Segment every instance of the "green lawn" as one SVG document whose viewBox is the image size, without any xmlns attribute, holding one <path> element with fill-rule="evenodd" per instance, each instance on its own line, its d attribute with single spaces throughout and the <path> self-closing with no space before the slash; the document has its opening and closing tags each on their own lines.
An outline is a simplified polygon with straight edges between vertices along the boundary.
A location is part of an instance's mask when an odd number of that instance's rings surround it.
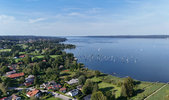
<svg viewBox="0 0 169 100">
<path fill-rule="evenodd" d="M 1 49 L 0 52 L 6 51 L 4 52 L 8 51 L 11 51 L 11 49 Z"/>
<path fill-rule="evenodd" d="M 156 93 L 146 100 L 169 100 L 169 85 L 166 85 L 166 86 Z"/>
<path fill-rule="evenodd" d="M 64 99 L 58 98 L 51 97 L 51 98 L 46 99 L 49 100 L 62 100 Z"/>
<path fill-rule="evenodd" d="M 54 58 L 59 56 L 61 55 L 50 55 L 50 57 Z M 43 58 L 45 56 L 43 55 L 39 56 L 34 56 L 38 58 Z M 32 60 L 34 58 L 33 56 Z"/>
<path fill-rule="evenodd" d="M 151 94 L 158 89 L 164 85 L 164 83 L 156 83 L 158 84 L 153 84 L 149 86 L 148 86 L 141 92 L 140 93 L 133 97 L 132 98 L 131 100 L 141 100 L 145 98 Z M 162 99 L 161 98 L 161 100 L 162 100 Z"/>
<path fill-rule="evenodd" d="M 103 92 L 110 91 L 114 90 L 116 95 L 116 98 L 120 96 L 121 91 L 121 87 L 118 87 L 115 85 L 103 82 L 101 82 L 101 79 L 95 77 L 90 79 L 94 81 L 94 82 L 98 82 L 99 84 L 98 83 L 99 87 L 99 90 Z"/>
</svg>

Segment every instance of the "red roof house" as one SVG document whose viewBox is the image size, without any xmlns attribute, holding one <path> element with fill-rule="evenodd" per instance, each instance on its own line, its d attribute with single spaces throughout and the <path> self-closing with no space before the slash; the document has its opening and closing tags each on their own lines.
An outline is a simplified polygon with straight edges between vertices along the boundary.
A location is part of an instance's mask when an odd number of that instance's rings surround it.
<svg viewBox="0 0 169 100">
<path fill-rule="evenodd" d="M 6 76 L 10 78 L 15 78 L 19 77 L 24 76 L 24 73 L 22 72 L 20 73 L 13 74 Z"/>
</svg>

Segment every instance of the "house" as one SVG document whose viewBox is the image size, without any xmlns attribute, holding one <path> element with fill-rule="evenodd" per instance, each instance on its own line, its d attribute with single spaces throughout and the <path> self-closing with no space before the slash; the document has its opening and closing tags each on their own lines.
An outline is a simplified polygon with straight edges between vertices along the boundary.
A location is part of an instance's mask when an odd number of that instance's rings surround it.
<svg viewBox="0 0 169 100">
<path fill-rule="evenodd" d="M 78 93 L 78 89 L 73 89 L 75 90 L 72 90 L 64 94 L 74 97 L 72 96 L 76 96 Z"/>
<path fill-rule="evenodd" d="M 50 89 L 54 89 L 55 90 L 62 87 L 61 86 L 61 85 L 56 83 L 55 81 L 49 81 L 45 83 L 44 82 L 41 86 L 40 84 L 40 88 Z"/>
<path fill-rule="evenodd" d="M 27 95 L 29 97 L 36 96 L 34 97 L 39 97 L 41 95 L 41 91 L 38 89 L 34 89 L 34 90 L 27 92 L 26 96 Z"/>
<path fill-rule="evenodd" d="M 34 83 L 34 80 L 35 76 L 34 75 L 30 75 L 26 78 L 25 79 L 26 82 L 23 84 L 26 86 L 30 85 Z"/>
<path fill-rule="evenodd" d="M 6 77 L 13 78 L 18 78 L 25 75 L 22 71 L 21 73 L 17 73 L 9 75 Z"/>
<path fill-rule="evenodd" d="M 23 64 L 23 62 L 18 62 L 18 64 Z"/>
<path fill-rule="evenodd" d="M 78 79 L 72 79 L 66 83 L 70 84 L 68 85 L 77 84 L 78 83 Z"/>
<path fill-rule="evenodd" d="M 66 88 L 64 87 L 65 88 L 60 88 L 59 91 L 65 93 L 66 92 Z"/>
<path fill-rule="evenodd" d="M 15 56 L 14 59 L 17 59 L 19 57 Z"/>
<path fill-rule="evenodd" d="M 27 56 L 28 55 L 20 55 L 19 58 L 23 58 Z"/>
<path fill-rule="evenodd" d="M 0 99 L 1 100 L 6 100 L 7 97 L 4 97 Z"/>
<path fill-rule="evenodd" d="M 12 100 L 21 100 L 21 97 L 18 96 L 14 94 L 11 96 Z"/>
<path fill-rule="evenodd" d="M 59 68 L 60 69 L 64 68 L 64 66 L 62 65 L 60 65 Z"/>
<path fill-rule="evenodd" d="M 87 100 L 91 100 L 91 95 L 93 94 L 90 94 L 86 96 L 82 99 Z"/>
<path fill-rule="evenodd" d="M 43 60 L 43 62 L 46 62 L 46 60 Z"/>
<path fill-rule="evenodd" d="M 7 75 L 15 74 L 17 72 L 14 70 L 12 71 L 6 72 L 6 76 Z"/>
<path fill-rule="evenodd" d="M 79 90 L 81 90 L 83 86 L 84 85 L 78 85 L 77 88 Z"/>
</svg>

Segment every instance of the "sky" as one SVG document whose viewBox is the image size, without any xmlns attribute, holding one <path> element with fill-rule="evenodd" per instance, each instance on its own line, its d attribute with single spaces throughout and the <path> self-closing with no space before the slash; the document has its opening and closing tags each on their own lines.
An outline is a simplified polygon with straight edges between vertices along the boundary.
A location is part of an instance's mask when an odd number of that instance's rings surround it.
<svg viewBox="0 0 169 100">
<path fill-rule="evenodd" d="M 106 35 L 169 35 L 169 0 L 0 0 L 0 35 L 25 35 L 48 36 L 85 36 Z"/>
</svg>

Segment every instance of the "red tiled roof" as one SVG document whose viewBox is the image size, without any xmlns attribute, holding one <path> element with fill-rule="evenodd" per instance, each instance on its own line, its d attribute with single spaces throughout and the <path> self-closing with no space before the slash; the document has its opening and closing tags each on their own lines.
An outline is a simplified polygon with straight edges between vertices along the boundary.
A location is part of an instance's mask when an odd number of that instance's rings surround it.
<svg viewBox="0 0 169 100">
<path fill-rule="evenodd" d="M 59 90 L 59 91 L 63 91 L 67 89 L 65 87 L 60 89 Z"/>
<path fill-rule="evenodd" d="M 3 97 L 5 98 L 1 98 L 0 100 L 2 100 L 8 97 Z"/>
<path fill-rule="evenodd" d="M 11 68 L 10 66 L 10 70 L 13 70 L 12 66 Z"/>
<path fill-rule="evenodd" d="M 31 97 L 37 94 L 40 90 L 38 89 L 34 89 L 33 91 L 29 91 L 27 94 Z"/>
<path fill-rule="evenodd" d="M 29 82 L 31 83 L 25 83 L 25 86 L 31 85 L 33 83 Z"/>
<path fill-rule="evenodd" d="M 22 72 L 20 73 L 13 74 L 6 76 L 10 78 L 15 78 L 19 77 L 24 76 L 24 73 Z"/>
<path fill-rule="evenodd" d="M 52 86 L 51 86 L 49 87 L 48 88 L 48 89 L 52 89 Z"/>
<path fill-rule="evenodd" d="M 43 62 L 46 62 L 46 60 L 43 60 Z"/>
</svg>

